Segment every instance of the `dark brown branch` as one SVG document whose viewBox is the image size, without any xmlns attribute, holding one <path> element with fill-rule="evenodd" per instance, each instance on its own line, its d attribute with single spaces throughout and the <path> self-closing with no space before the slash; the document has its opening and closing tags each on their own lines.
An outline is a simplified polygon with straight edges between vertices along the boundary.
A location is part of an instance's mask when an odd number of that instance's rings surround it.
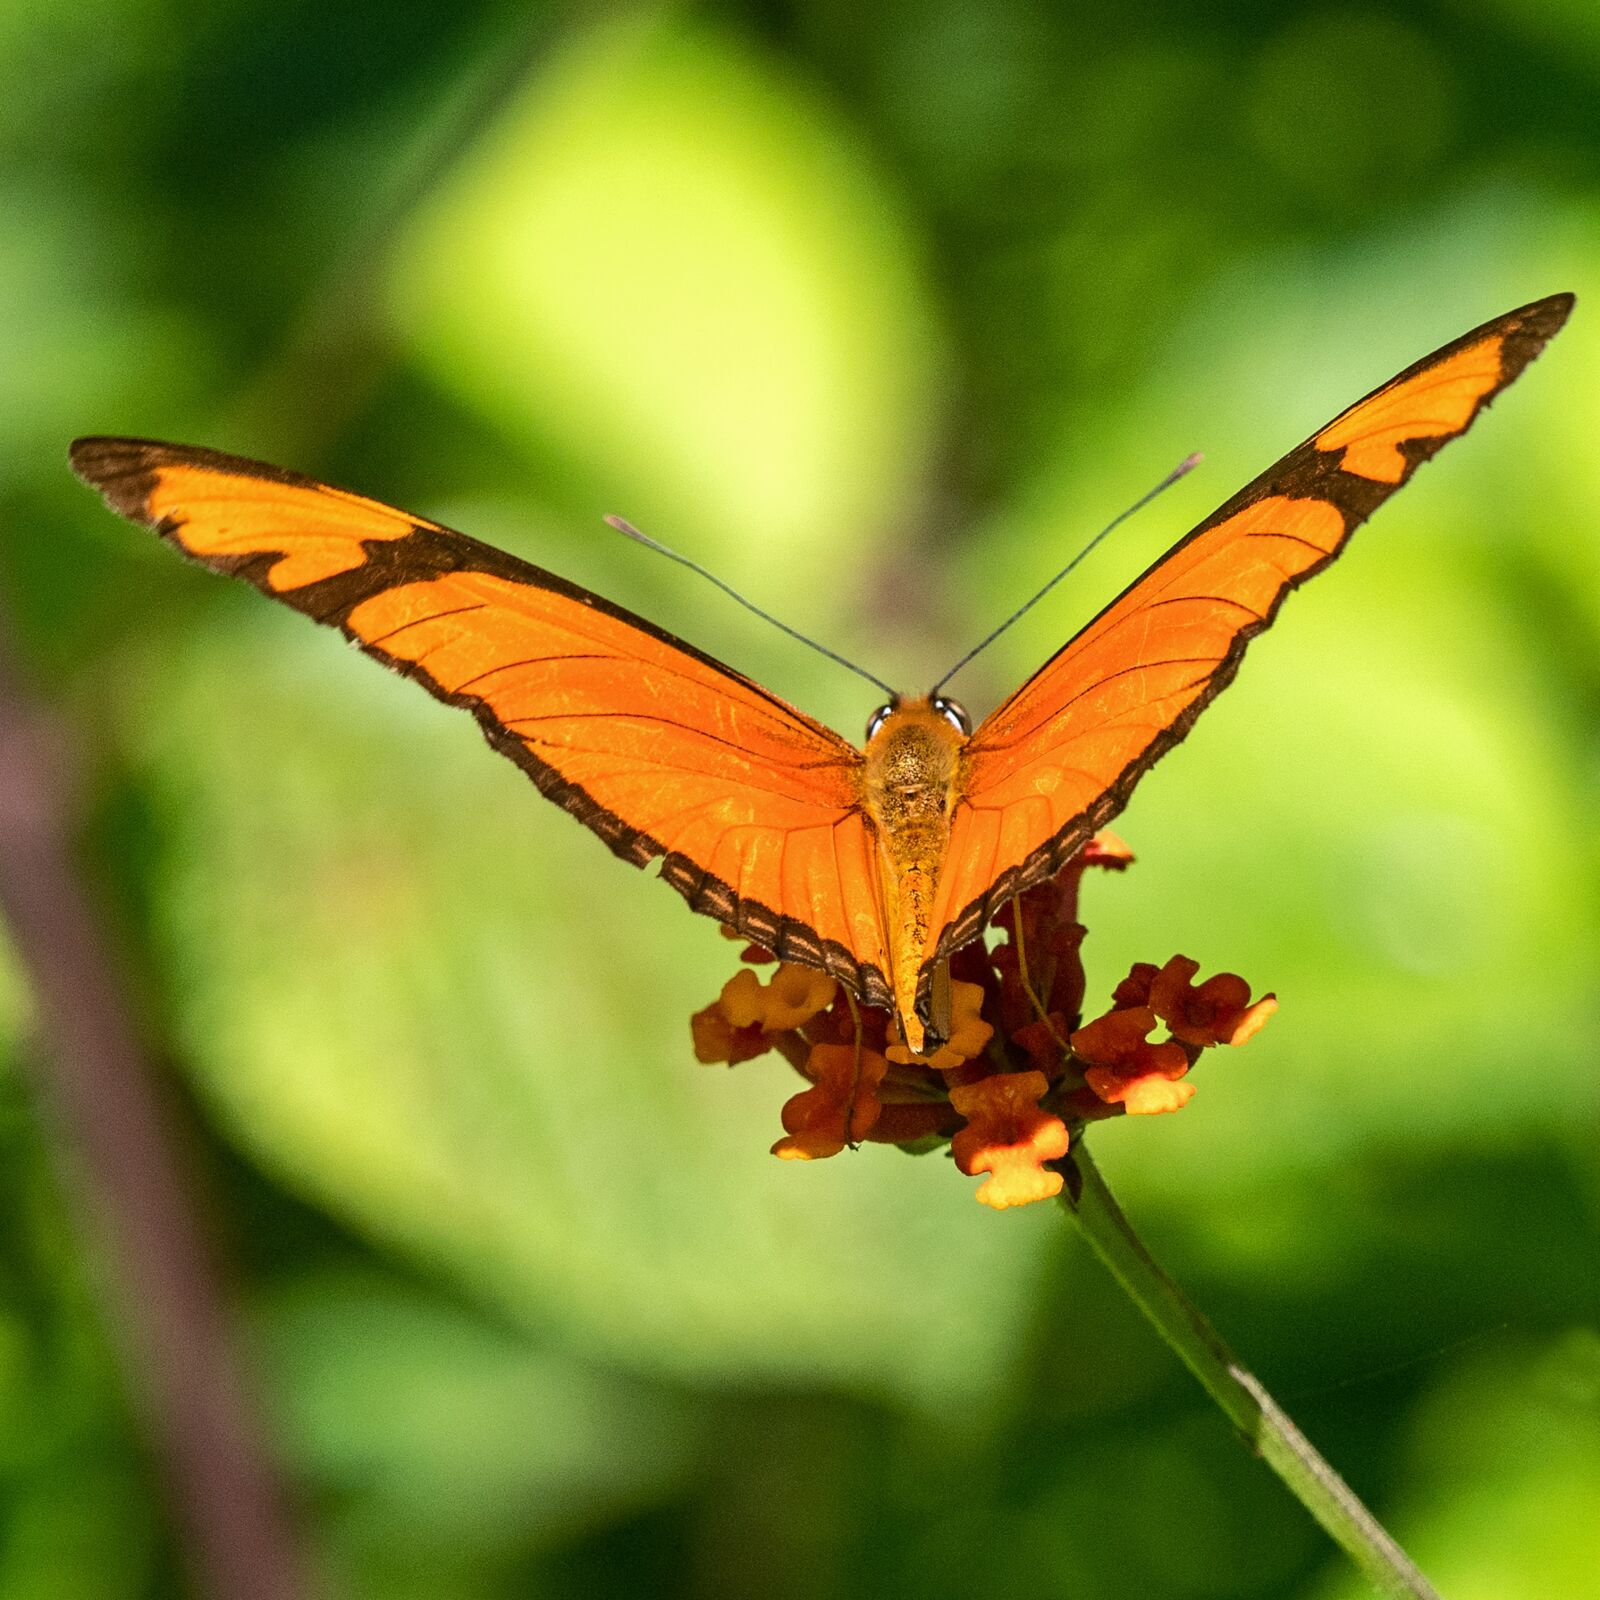
<svg viewBox="0 0 1600 1600">
<path fill-rule="evenodd" d="M 306 1593 L 301 1564 L 272 1473 L 256 1444 L 258 1429 L 235 1358 L 229 1320 L 212 1272 L 205 1238 L 186 1191 L 152 1072 L 145 1061 L 93 906 L 76 869 L 70 844 L 74 798 L 64 776 L 65 741 L 47 715 L 24 697 L 0 642 L 0 903 L 34 996 L 45 1095 L 69 1145 L 67 1183 L 81 1193 L 117 1298 L 118 1326 L 151 1436 L 166 1468 L 186 1546 L 200 1591 L 219 1600 L 292 1600 Z"/>
</svg>

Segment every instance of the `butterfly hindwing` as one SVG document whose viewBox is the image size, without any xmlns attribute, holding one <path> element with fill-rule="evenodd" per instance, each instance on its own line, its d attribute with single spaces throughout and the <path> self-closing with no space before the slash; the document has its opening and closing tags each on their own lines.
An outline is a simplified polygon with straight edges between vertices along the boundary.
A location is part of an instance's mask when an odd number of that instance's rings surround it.
<svg viewBox="0 0 1600 1600">
<path fill-rule="evenodd" d="M 210 450 L 129 439 L 89 438 L 73 445 L 72 465 L 119 513 L 150 526 L 208 567 L 245 578 L 264 593 L 344 632 L 363 650 L 475 716 L 490 744 L 517 763 L 542 790 L 636 866 L 662 856 L 662 874 L 692 905 L 787 958 L 830 971 L 870 1004 L 889 1001 L 873 843 L 860 806 L 860 755 L 844 740 L 740 675 L 619 607 L 501 551 L 431 522 L 289 472 Z"/>
<path fill-rule="evenodd" d="M 1560 294 L 1497 318 L 1425 358 L 1343 413 L 1238 493 L 1153 565 L 980 726 L 971 744 L 933 917 L 934 935 L 921 986 L 926 993 L 934 965 L 977 934 L 1008 897 L 1052 875 L 1125 805 L 1138 780 L 1187 730 L 1233 677 L 1250 640 L 1270 625 L 1288 592 L 1335 559 L 1353 531 L 1426 460 L 1468 428 L 1481 410 L 1523 370 L 1567 319 L 1573 297 Z"/>
</svg>

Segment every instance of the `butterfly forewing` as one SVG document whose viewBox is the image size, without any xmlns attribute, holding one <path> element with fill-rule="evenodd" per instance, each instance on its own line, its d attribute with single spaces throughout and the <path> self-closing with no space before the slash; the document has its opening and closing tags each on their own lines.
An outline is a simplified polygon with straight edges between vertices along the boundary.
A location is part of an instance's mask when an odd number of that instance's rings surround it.
<svg viewBox="0 0 1600 1600">
<path fill-rule="evenodd" d="M 73 467 L 125 515 L 154 527 L 190 555 L 345 633 L 368 653 L 475 716 L 490 744 L 521 766 L 541 789 L 637 866 L 662 856 L 662 873 L 692 904 L 784 956 L 832 971 L 869 1003 L 887 1002 L 884 943 L 870 828 L 860 809 L 860 754 L 835 734 L 746 679 L 641 619 L 547 572 L 432 522 L 267 465 L 202 449 L 139 440 L 90 438 L 73 445 Z"/>
<path fill-rule="evenodd" d="M 979 727 L 970 745 L 933 918 L 935 934 L 920 988 L 926 994 L 934 966 L 977 933 L 1009 897 L 1052 874 L 1125 805 L 1139 778 L 1187 733 L 1196 718 L 1234 676 L 1249 640 L 1270 625 L 1288 592 L 1337 557 L 1351 533 L 1427 459 L 1469 427 L 1478 414 L 1530 362 L 1567 319 L 1573 297 L 1561 294 L 1499 317 L 1422 360 L 1336 418 L 1240 492 L 1154 564 Z"/>
</svg>

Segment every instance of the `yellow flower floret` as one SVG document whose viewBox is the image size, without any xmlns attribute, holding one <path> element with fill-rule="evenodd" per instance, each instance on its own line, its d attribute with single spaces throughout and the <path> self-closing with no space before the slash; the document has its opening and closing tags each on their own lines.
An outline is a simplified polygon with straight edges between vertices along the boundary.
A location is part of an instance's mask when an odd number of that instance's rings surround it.
<svg viewBox="0 0 1600 1600">
<path fill-rule="evenodd" d="M 780 1032 L 800 1027 L 832 1003 L 837 989 L 836 980 L 817 970 L 792 963 L 780 963 L 769 982 L 763 984 L 753 969 L 744 968 L 724 985 L 718 1003 L 729 1023 L 736 1029 L 756 1025 L 768 1032 Z"/>
<path fill-rule="evenodd" d="M 903 1044 L 890 1045 L 886 1052 L 889 1062 L 899 1065 L 915 1065 L 943 1072 L 959 1066 L 983 1053 L 994 1034 L 994 1027 L 979 1014 L 985 1000 L 982 985 L 957 980 L 951 983 L 952 1005 L 951 1033 L 946 1043 L 930 1055 L 915 1055 Z"/>
</svg>

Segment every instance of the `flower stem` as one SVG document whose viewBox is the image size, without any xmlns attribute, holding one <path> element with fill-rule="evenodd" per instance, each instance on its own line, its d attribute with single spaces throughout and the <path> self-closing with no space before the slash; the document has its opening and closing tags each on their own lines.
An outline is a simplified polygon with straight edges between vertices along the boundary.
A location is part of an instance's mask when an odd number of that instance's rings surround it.
<svg viewBox="0 0 1600 1600">
<path fill-rule="evenodd" d="M 1261 1456 L 1381 1594 L 1401 1600 L 1440 1600 L 1438 1594 L 1395 1541 L 1250 1372 L 1241 1365 L 1186 1295 L 1152 1258 L 1107 1187 L 1084 1145 L 1077 1144 L 1070 1158 L 1082 1183 L 1063 1191 L 1062 1202 L 1104 1264 L 1195 1375 L 1254 1452 Z"/>
</svg>

